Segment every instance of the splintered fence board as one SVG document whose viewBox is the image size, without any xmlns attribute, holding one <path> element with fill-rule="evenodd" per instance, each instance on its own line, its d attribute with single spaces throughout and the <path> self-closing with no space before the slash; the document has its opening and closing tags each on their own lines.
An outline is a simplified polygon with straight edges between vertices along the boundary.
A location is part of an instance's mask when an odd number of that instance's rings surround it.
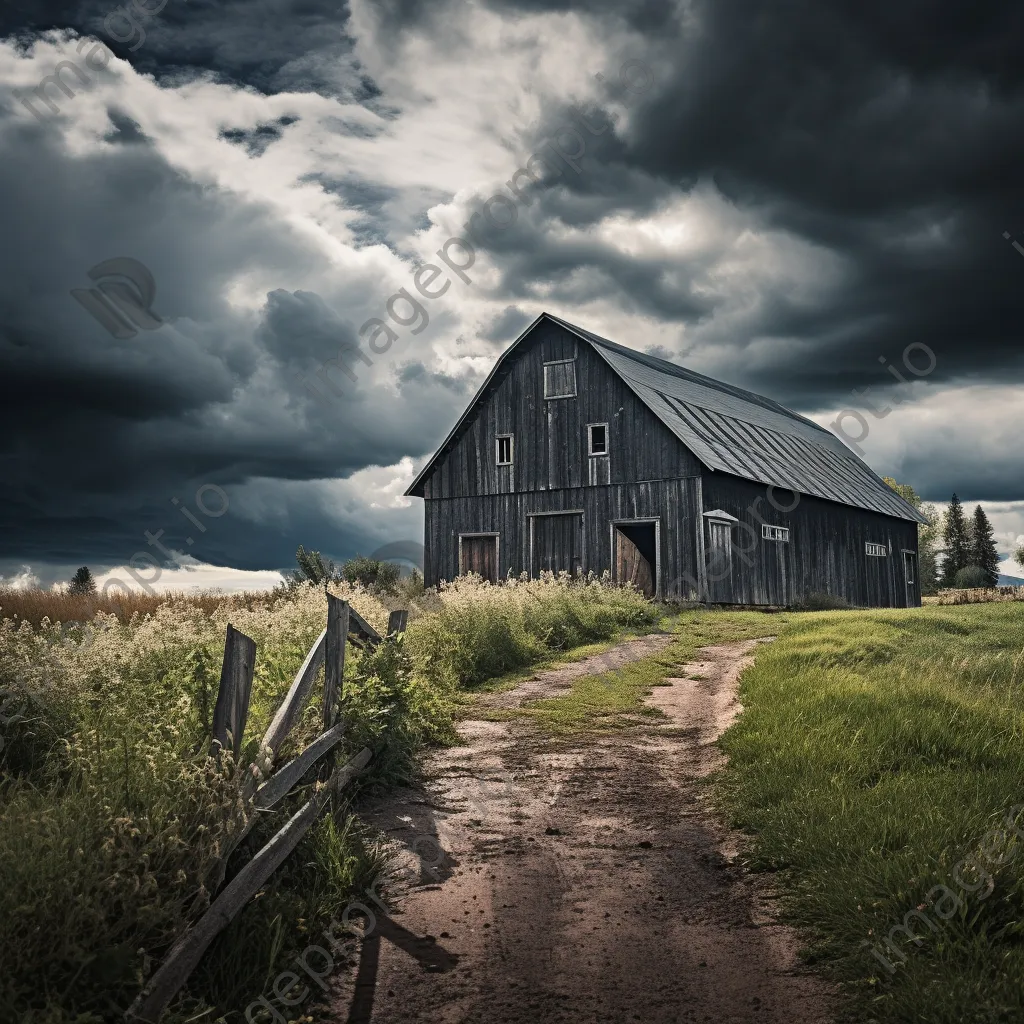
<svg viewBox="0 0 1024 1024">
<path fill-rule="evenodd" d="M 213 717 L 213 752 L 230 747 L 236 757 L 240 752 L 248 713 L 255 666 L 256 642 L 228 623 L 218 696 Z"/>
<path fill-rule="evenodd" d="M 408 610 L 395 610 L 390 612 L 387 630 L 389 636 L 405 632 L 408 620 Z"/>
<path fill-rule="evenodd" d="M 380 635 L 355 609 L 350 606 L 350 620 L 349 633 L 364 643 L 377 644 L 383 639 Z"/>
<path fill-rule="evenodd" d="M 328 593 L 327 597 L 328 607 L 327 629 L 325 644 L 325 667 L 323 713 L 323 727 L 328 730 L 333 726 L 337 702 L 342 692 L 344 673 L 346 643 L 350 629 L 351 617 L 351 609 L 349 603 Z"/>
</svg>

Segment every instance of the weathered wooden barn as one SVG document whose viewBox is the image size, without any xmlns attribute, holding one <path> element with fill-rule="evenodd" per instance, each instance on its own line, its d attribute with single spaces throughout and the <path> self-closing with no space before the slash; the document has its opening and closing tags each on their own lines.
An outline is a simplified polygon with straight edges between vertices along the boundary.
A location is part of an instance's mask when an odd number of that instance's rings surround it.
<svg viewBox="0 0 1024 1024">
<path fill-rule="evenodd" d="M 473 570 L 494 582 L 512 573 L 610 571 L 616 580 L 632 580 L 652 597 L 781 608 L 824 593 L 858 606 L 906 607 L 920 605 L 917 563 L 919 513 L 895 493 L 831 432 L 770 400 L 614 343 L 544 313 L 504 353 L 452 431 L 406 492 L 425 501 L 425 580 L 428 586 Z"/>
</svg>

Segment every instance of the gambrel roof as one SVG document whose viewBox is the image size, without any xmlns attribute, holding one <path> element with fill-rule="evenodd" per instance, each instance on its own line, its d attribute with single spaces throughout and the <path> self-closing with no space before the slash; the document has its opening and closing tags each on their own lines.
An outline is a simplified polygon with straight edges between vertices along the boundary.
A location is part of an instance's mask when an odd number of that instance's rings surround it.
<svg viewBox="0 0 1024 1024">
<path fill-rule="evenodd" d="M 461 432 L 462 427 L 502 366 L 544 318 L 552 321 L 590 345 L 637 396 L 706 467 L 767 485 L 923 523 L 925 519 L 828 430 L 767 398 L 705 376 L 668 361 L 617 344 L 543 312 L 504 353 L 445 442 L 405 493 L 422 494 L 421 485 L 440 457 Z M 788 494 L 780 499 L 788 503 Z"/>
</svg>

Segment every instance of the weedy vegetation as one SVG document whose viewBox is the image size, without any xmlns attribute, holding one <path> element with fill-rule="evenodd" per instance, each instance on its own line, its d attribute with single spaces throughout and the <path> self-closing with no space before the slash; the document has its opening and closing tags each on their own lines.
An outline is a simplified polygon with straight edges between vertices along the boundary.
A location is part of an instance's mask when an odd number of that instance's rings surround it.
<svg viewBox="0 0 1024 1024">
<path fill-rule="evenodd" d="M 721 809 L 752 835 L 748 856 L 752 869 L 773 872 L 787 913 L 811 939 L 807 957 L 845 984 L 849 1020 L 938 1024 L 1024 1020 L 1024 814 L 1014 817 L 1024 800 L 1024 606 L 1014 601 L 891 611 L 661 613 L 637 592 L 597 578 L 548 578 L 493 586 L 471 576 L 425 593 L 412 580 L 408 631 L 370 651 L 348 650 L 343 702 L 348 731 L 343 757 L 369 744 L 375 757 L 351 800 L 414 776 L 422 748 L 452 741 L 455 721 L 472 694 L 504 685 L 524 669 L 658 627 L 675 633 L 668 648 L 612 673 L 577 678 L 566 694 L 506 712 L 555 737 L 622 728 L 642 720 L 644 695 L 706 644 L 776 634 L 740 682 L 744 712 L 722 741 L 731 760 L 715 784 Z M 17 611 L 0 599 L 0 947 L 0 1018 L 35 1024 L 93 1024 L 118 1019 L 180 931 L 209 905 L 225 842 L 239 823 L 238 776 L 325 619 L 325 588 L 343 596 L 380 631 L 396 593 L 336 576 L 266 594 L 142 597 L 138 606 L 113 609 L 93 595 L 17 595 Z M 380 874 L 388 850 L 361 829 L 349 801 L 333 808 L 206 955 L 167 1020 L 235 1023 L 323 922 Z M 246 742 L 236 763 L 206 756 L 227 621 L 257 641 L 257 663 Z M 262 819 L 225 866 L 229 878 L 296 807 L 303 794 Z M 321 711 L 314 699 L 278 757 L 285 760 L 317 733 Z M 56 599 L 70 613 L 66 621 L 48 618 Z"/>
<path fill-rule="evenodd" d="M 257 595 L 143 598 L 116 609 L 95 596 L 16 592 L 17 612 L 0 599 L 0 805 L 0 947 L 5 953 L 0 978 L 0 1017 L 30 1024 L 90 1024 L 119 1019 L 178 934 L 208 907 L 216 881 L 224 873 L 221 850 L 240 822 L 239 775 L 325 619 L 325 587 L 345 599 L 383 633 L 389 604 L 374 588 L 331 579 Z M 496 673 L 527 665 L 561 650 L 655 622 L 657 614 L 638 592 L 595 579 L 549 578 L 492 586 L 472 577 L 415 598 L 408 632 L 369 651 L 348 650 L 342 708 L 348 726 L 342 758 L 369 744 L 375 755 L 353 798 L 412 776 L 422 747 L 452 741 L 461 692 Z M 360 829 L 347 802 L 321 820 L 253 902 L 215 942 L 166 1019 L 171 1022 L 241 1020 L 241 1009 L 262 993 L 314 930 L 378 875 L 387 851 Z M 246 740 L 237 762 L 207 757 L 227 622 L 257 642 L 257 658 Z M 262 818 L 226 866 L 228 877 L 276 831 L 302 798 L 301 794 Z M 285 761 L 316 735 L 322 711 L 314 699 L 278 756 Z M 47 617 L 58 607 L 69 614 L 65 621 Z"/>
</svg>

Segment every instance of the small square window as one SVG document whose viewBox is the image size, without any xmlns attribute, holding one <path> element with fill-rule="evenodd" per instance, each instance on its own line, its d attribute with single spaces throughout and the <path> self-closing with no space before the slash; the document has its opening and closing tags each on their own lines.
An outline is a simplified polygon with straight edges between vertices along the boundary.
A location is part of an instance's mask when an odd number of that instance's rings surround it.
<svg viewBox="0 0 1024 1024">
<path fill-rule="evenodd" d="M 763 539 L 784 542 L 789 542 L 789 529 L 782 527 L 765 524 L 762 524 L 762 535 Z"/>
<path fill-rule="evenodd" d="M 588 427 L 588 454 L 591 456 L 603 456 L 608 454 L 608 424 L 590 424 Z"/>
<path fill-rule="evenodd" d="M 496 461 L 497 465 L 511 465 L 513 461 L 513 435 L 499 435 L 496 439 Z"/>
<path fill-rule="evenodd" d="M 576 397 L 575 360 L 560 360 L 552 362 L 544 363 L 544 395 L 545 399 Z"/>
<path fill-rule="evenodd" d="M 887 545 L 869 542 L 866 542 L 866 553 L 868 556 L 879 557 L 887 557 L 888 553 Z"/>
</svg>

